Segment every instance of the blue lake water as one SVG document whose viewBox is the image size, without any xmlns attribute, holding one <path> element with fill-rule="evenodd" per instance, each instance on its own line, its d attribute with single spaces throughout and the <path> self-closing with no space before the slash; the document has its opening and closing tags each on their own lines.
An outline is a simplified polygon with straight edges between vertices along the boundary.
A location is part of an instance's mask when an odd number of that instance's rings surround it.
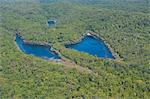
<svg viewBox="0 0 150 99">
<path fill-rule="evenodd" d="M 56 21 L 54 20 L 49 20 L 47 21 L 48 27 L 55 27 L 56 23 Z"/>
<path fill-rule="evenodd" d="M 86 36 L 79 42 L 75 44 L 71 44 L 65 45 L 67 49 L 68 48 L 74 49 L 81 52 L 83 52 L 88 53 L 95 56 L 102 58 L 114 58 L 110 50 L 109 49 L 101 39 L 96 38 L 92 36 L 88 36 L 88 35 Z"/>
<path fill-rule="evenodd" d="M 60 59 L 59 55 L 50 50 L 50 47 L 42 45 L 32 44 L 24 43 L 24 42 L 21 37 L 20 35 L 16 34 L 16 42 L 21 51 L 22 51 L 27 54 L 33 55 L 41 58 L 49 60 L 47 59 Z"/>
</svg>

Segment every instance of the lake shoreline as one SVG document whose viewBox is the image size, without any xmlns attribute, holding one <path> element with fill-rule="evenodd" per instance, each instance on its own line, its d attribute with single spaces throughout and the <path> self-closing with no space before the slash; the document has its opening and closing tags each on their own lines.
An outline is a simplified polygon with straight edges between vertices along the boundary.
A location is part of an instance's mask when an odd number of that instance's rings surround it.
<svg viewBox="0 0 150 99">
<path fill-rule="evenodd" d="M 122 60 L 118 54 L 118 52 L 117 54 L 114 50 L 106 40 L 101 36 L 92 31 L 88 30 L 80 37 L 80 39 L 79 40 L 67 43 L 66 45 L 65 43 L 65 47 L 69 45 L 73 45 L 77 44 L 83 40 L 85 36 L 90 36 L 94 37 L 94 38 L 99 40 L 103 42 L 106 46 L 107 48 L 108 46 L 108 48 L 112 54 L 113 55 L 113 59 L 117 60 Z M 109 59 L 111 58 L 99 58 L 102 59 Z M 111 60 L 112 60 L 112 59 L 111 59 Z"/>
<path fill-rule="evenodd" d="M 24 44 L 34 45 L 32 46 L 36 45 L 34 46 L 40 46 L 47 47 L 51 53 L 52 52 L 54 54 L 58 55 L 58 56 L 60 59 L 48 58 L 47 59 L 40 57 L 43 59 L 50 61 L 60 61 L 62 59 L 61 58 L 60 55 L 61 57 L 60 53 L 57 52 L 59 51 L 54 50 L 49 44 L 35 43 L 31 42 L 33 41 L 28 41 L 23 39 L 20 33 L 16 33 L 16 35 L 18 35 L 22 40 Z M 15 43 L 16 45 L 19 50 L 21 50 L 19 47 L 15 41 Z M 14 38 L 15 40 L 16 42 L 16 38 Z"/>
<path fill-rule="evenodd" d="M 89 34 L 97 39 L 98 39 L 104 42 L 104 43 L 108 48 L 111 52 L 115 60 L 122 60 L 119 55 L 119 54 L 114 51 L 114 50 L 110 45 L 103 37 L 92 31 L 88 30 L 86 32 L 86 36 L 89 32 Z"/>
<path fill-rule="evenodd" d="M 106 46 L 107 48 L 108 46 L 108 48 L 112 54 L 113 55 L 113 59 L 107 58 L 102 58 L 98 57 L 101 59 L 105 59 L 116 60 L 124 60 L 122 59 L 121 59 L 119 55 L 118 56 L 118 52 L 117 54 L 114 50 L 105 39 L 101 36 L 92 31 L 88 30 L 79 38 L 81 39 L 74 41 L 64 44 L 65 48 L 66 46 L 71 44 L 72 45 L 77 44 L 84 39 L 85 36 L 90 36 L 94 37 L 94 38 L 99 40 L 103 42 Z M 49 59 L 47 60 L 51 60 L 58 61 L 62 59 L 61 55 L 62 56 L 60 52 L 52 48 L 49 44 L 45 43 L 33 43 L 32 41 L 28 41 L 22 38 L 23 37 L 19 34 L 21 33 L 16 33 L 16 35 L 19 35 L 25 44 L 29 44 L 33 45 L 37 46 L 36 45 L 40 46 L 44 46 L 49 48 L 49 50 L 55 54 L 59 55 L 60 59 Z M 19 49 L 20 51 L 20 48 Z"/>
</svg>

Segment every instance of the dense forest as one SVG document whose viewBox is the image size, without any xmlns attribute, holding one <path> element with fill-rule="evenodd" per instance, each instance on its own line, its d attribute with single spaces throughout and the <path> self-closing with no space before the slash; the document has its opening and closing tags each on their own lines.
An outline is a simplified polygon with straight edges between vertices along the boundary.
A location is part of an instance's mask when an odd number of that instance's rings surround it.
<svg viewBox="0 0 150 99">
<path fill-rule="evenodd" d="M 25 98 L 39 98 L 46 99 L 44 98 L 61 99 L 79 98 L 84 99 L 115 98 L 129 98 L 134 99 L 143 98 L 147 99 L 150 98 L 150 11 L 149 7 L 150 3 L 149 0 L 0 0 L 0 99 L 8 99 L 12 98 L 16 99 Z M 87 30 L 94 32 L 98 36 L 103 38 L 111 47 L 119 55 L 120 59 L 111 59 L 99 58 L 86 53 L 80 52 L 72 49 L 68 49 L 63 46 L 66 44 L 76 42 L 87 32 Z M 52 48 L 60 53 L 61 57 L 67 60 L 75 63 L 75 66 L 66 66 L 64 63 L 55 61 L 49 61 L 23 53 L 18 48 L 15 42 L 15 34 L 19 31 L 24 40 L 35 43 L 52 45 Z M 56 27 L 50 28 L 47 25 L 47 20 L 56 18 L 57 22 Z"/>
</svg>

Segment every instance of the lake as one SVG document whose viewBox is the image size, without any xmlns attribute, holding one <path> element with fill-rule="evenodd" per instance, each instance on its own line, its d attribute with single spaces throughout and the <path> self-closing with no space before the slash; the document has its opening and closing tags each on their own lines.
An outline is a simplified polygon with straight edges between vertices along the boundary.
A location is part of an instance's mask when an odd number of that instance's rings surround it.
<svg viewBox="0 0 150 99">
<path fill-rule="evenodd" d="M 110 50 L 109 49 L 102 40 L 92 36 L 88 35 L 86 36 L 79 42 L 75 44 L 68 44 L 64 46 L 67 48 L 69 48 L 74 49 L 78 51 L 87 53 L 101 58 L 114 58 Z"/>
<path fill-rule="evenodd" d="M 40 45 L 36 44 L 25 43 L 19 34 L 16 34 L 16 40 L 15 40 L 20 50 L 27 54 L 36 56 L 47 60 L 52 59 L 60 59 L 59 55 L 53 52 L 50 48 L 50 47 L 44 45 Z"/>
<path fill-rule="evenodd" d="M 48 27 L 55 27 L 56 25 L 56 20 L 49 20 L 47 21 Z"/>
</svg>

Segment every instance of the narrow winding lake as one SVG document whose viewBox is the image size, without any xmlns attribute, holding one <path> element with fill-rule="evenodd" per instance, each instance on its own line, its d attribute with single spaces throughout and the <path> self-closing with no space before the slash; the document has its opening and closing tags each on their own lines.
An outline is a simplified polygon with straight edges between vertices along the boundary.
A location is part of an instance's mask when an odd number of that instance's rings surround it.
<svg viewBox="0 0 150 99">
<path fill-rule="evenodd" d="M 79 42 L 75 44 L 73 44 L 65 45 L 67 49 L 68 48 L 74 49 L 81 52 L 85 52 L 98 57 L 103 58 L 114 58 L 111 52 L 107 46 L 105 45 L 103 41 L 99 39 L 92 36 L 86 35 L 88 36 L 86 36 Z"/>
<path fill-rule="evenodd" d="M 59 55 L 50 50 L 50 47 L 42 45 L 32 44 L 25 43 L 19 34 L 16 34 L 16 42 L 20 50 L 27 54 L 33 55 L 47 60 L 52 59 L 60 59 Z"/>
</svg>

